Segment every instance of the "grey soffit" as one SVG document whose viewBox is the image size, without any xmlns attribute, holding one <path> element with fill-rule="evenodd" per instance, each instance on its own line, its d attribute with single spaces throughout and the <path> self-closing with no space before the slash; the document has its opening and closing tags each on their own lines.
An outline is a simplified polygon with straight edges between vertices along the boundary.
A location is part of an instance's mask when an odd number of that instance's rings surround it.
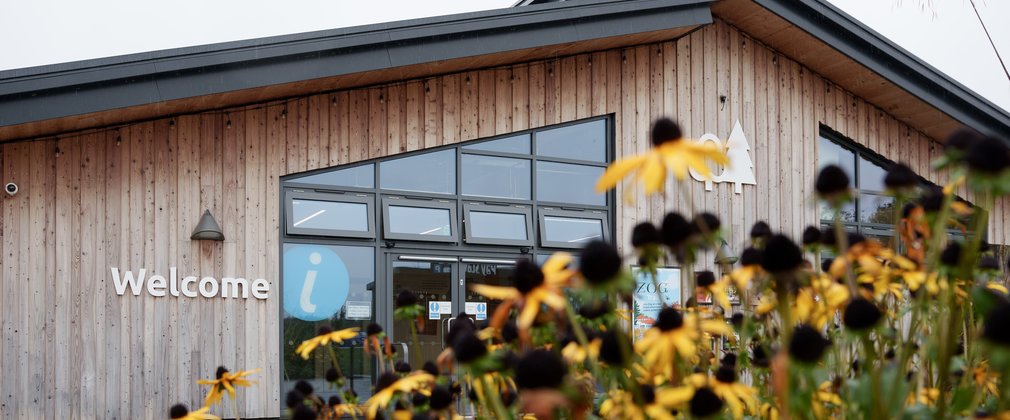
<svg viewBox="0 0 1010 420">
<path fill-rule="evenodd" d="M 183 48 L 13 70 L 0 72 L 0 127 L 173 100 L 410 65 L 590 40 L 708 24 L 712 22 L 709 0 L 575 0 L 569 1 L 411 20 Z"/>
<path fill-rule="evenodd" d="M 997 135 L 1010 143 L 1010 114 L 970 90 L 846 14 L 823 0 L 753 0 L 758 4 L 801 29 L 908 92 L 964 124 L 988 134 Z"/>
</svg>

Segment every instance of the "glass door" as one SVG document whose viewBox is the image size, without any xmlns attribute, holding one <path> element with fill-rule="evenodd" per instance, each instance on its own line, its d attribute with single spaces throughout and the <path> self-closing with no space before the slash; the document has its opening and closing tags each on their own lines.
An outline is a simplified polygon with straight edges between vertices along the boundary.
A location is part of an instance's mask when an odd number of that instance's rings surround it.
<svg viewBox="0 0 1010 420">
<path fill-rule="evenodd" d="M 417 295 L 422 306 L 426 309 L 422 320 L 394 320 L 392 326 L 392 340 L 397 343 L 405 343 L 409 357 L 404 358 L 409 361 L 418 360 L 422 362 L 435 359 L 444 347 L 444 337 L 454 316 L 459 313 L 457 309 L 458 292 L 457 281 L 458 258 L 452 257 L 417 255 L 389 255 L 388 271 L 392 286 L 389 300 L 395 302 L 390 307 L 390 312 L 394 311 L 396 296 L 403 290 L 411 291 Z M 414 348 L 410 334 L 409 322 L 418 322 L 417 327 L 418 348 Z M 411 366 L 417 370 L 421 366 Z M 415 359 L 415 351 L 419 357 Z"/>
<path fill-rule="evenodd" d="M 484 284 L 498 286 L 512 286 L 511 277 L 515 264 L 515 259 L 499 258 L 480 258 L 460 257 L 460 272 L 464 274 L 461 283 L 463 289 L 461 293 L 465 298 L 463 304 L 465 313 L 479 324 L 489 321 L 488 320 L 500 303 L 500 301 L 490 300 L 470 290 L 468 285 L 477 284 Z"/>
</svg>

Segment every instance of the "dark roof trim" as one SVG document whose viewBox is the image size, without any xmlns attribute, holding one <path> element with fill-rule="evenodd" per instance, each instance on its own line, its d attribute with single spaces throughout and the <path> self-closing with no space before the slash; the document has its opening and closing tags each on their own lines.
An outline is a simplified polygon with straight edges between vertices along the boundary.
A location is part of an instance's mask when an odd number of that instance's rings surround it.
<svg viewBox="0 0 1010 420">
<path fill-rule="evenodd" d="M 444 16 L 168 50 L 0 72 L 0 127 L 173 100 L 430 62 L 692 26 L 712 23 L 709 0 L 580 0 Z"/>
<path fill-rule="evenodd" d="M 969 127 L 1010 140 L 1010 114 L 965 87 L 838 9 L 822 0 L 755 0 L 755 2 L 827 44 L 903 89 L 933 106 Z"/>
</svg>

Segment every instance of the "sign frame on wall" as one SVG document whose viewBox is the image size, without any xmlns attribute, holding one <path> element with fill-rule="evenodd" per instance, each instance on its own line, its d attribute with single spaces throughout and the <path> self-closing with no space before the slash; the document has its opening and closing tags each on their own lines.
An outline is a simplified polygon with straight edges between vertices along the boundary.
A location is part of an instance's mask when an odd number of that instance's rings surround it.
<svg viewBox="0 0 1010 420">
<path fill-rule="evenodd" d="M 632 336 L 635 341 L 641 338 L 645 331 L 653 325 L 664 302 L 676 308 L 681 307 L 683 300 L 683 287 L 680 267 L 665 266 L 657 268 L 656 283 L 649 274 L 639 266 L 632 266 L 632 273 L 635 280 L 635 287 L 632 297 Z M 659 289 L 655 289 L 658 283 Z"/>
</svg>

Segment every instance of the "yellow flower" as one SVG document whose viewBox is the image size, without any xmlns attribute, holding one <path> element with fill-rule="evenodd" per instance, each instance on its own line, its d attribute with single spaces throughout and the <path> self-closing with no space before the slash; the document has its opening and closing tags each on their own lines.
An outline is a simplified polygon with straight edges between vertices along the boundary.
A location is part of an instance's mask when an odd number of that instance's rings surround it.
<svg viewBox="0 0 1010 420">
<path fill-rule="evenodd" d="M 584 362 L 588 358 L 592 360 L 598 360 L 600 348 L 602 344 L 602 340 L 600 338 L 596 338 L 588 342 L 588 346 L 582 347 L 578 341 L 570 341 L 561 351 L 561 355 L 571 363 L 578 364 Z"/>
<path fill-rule="evenodd" d="M 999 374 L 990 370 L 988 361 L 983 360 L 973 369 L 974 379 L 977 387 L 984 390 L 990 394 L 997 397 L 1000 395 L 999 388 Z"/>
<path fill-rule="evenodd" d="M 217 373 L 217 379 L 211 380 L 198 380 L 197 383 L 203 385 L 210 385 L 212 386 L 205 399 L 204 406 L 213 406 L 221 401 L 223 393 L 227 391 L 230 398 L 235 399 L 235 386 L 250 387 L 254 382 L 242 378 L 261 370 L 257 369 L 232 373 L 223 367 L 219 367 Z"/>
<path fill-rule="evenodd" d="M 366 412 L 369 419 L 374 419 L 379 409 L 387 407 L 394 396 L 398 393 L 409 393 L 418 391 L 426 395 L 430 392 L 429 388 L 436 378 L 430 374 L 422 372 L 416 372 L 399 379 L 384 388 L 377 390 L 373 396 L 365 403 Z"/>
<path fill-rule="evenodd" d="M 731 336 L 733 332 L 732 328 L 725 322 L 717 320 L 700 320 L 697 314 L 691 313 L 682 314 L 677 310 L 666 306 L 660 311 L 655 324 L 644 333 L 642 339 L 635 343 L 636 351 L 642 355 L 646 366 L 651 366 L 654 372 L 671 373 L 675 357 L 679 356 L 686 359 L 696 356 L 698 343 L 702 340 L 701 332 L 726 336 Z"/>
<path fill-rule="evenodd" d="M 724 366 L 718 369 L 714 379 L 707 382 L 710 387 L 729 407 L 731 412 L 736 419 L 741 419 L 746 412 L 753 415 L 757 413 L 758 405 L 756 389 L 747 385 L 737 382 L 737 375 L 733 368 Z"/>
<path fill-rule="evenodd" d="M 208 413 L 210 408 L 206 406 L 194 411 L 189 411 L 183 404 L 178 404 L 170 408 L 170 418 L 173 420 L 220 420 L 220 417 Z"/>
<path fill-rule="evenodd" d="M 819 385 L 818 389 L 813 396 L 814 404 L 811 405 L 816 418 L 832 418 L 829 413 L 842 406 L 842 401 L 840 396 L 834 391 L 833 384 L 829 381 L 824 381 Z"/>
<path fill-rule="evenodd" d="M 568 302 L 563 293 L 563 289 L 568 286 L 576 271 L 570 267 L 573 258 L 569 253 L 560 252 L 554 254 L 544 263 L 543 267 L 538 269 L 535 264 L 526 259 L 520 260 L 516 265 L 514 277 L 516 281 L 515 287 L 474 284 L 470 286 L 472 291 L 490 299 L 521 301 L 523 305 L 517 320 L 518 327 L 524 330 L 530 327 L 540 310 L 541 304 L 545 304 L 554 310 L 563 311 Z"/>
<path fill-rule="evenodd" d="M 720 165 L 727 165 L 729 160 L 723 147 L 706 142 L 701 144 L 681 137 L 679 127 L 672 131 L 677 138 L 659 138 L 655 129 L 653 131 L 653 149 L 643 154 L 630 156 L 612 163 L 597 182 L 596 188 L 597 192 L 604 192 L 615 187 L 620 181 L 628 176 L 632 176 L 644 185 L 646 194 L 651 194 L 662 190 L 667 172 L 671 171 L 677 180 L 684 180 L 691 168 L 706 179 L 711 178 L 711 172 L 708 166 L 710 161 Z M 674 124 L 670 120 L 659 120 L 657 124 L 665 123 Z"/>
<path fill-rule="evenodd" d="M 780 416 L 778 409 L 773 405 L 766 402 L 761 405 L 760 410 L 760 418 L 770 420 L 779 420 Z"/>
<path fill-rule="evenodd" d="M 347 416 L 355 417 L 360 416 L 364 414 L 363 410 L 356 404 L 343 403 L 341 404 L 337 404 L 330 406 L 330 412 L 333 419 L 341 418 Z"/>
<path fill-rule="evenodd" d="M 931 388 L 925 387 L 918 390 L 918 392 L 910 392 L 906 400 L 906 405 L 914 405 L 917 403 L 928 406 L 933 406 L 940 396 L 940 391 L 936 388 Z"/>
<path fill-rule="evenodd" d="M 296 348 L 295 352 L 301 355 L 302 358 L 307 360 L 312 352 L 318 347 L 327 345 L 331 342 L 339 344 L 346 340 L 357 337 L 359 328 L 355 327 L 345 329 L 337 331 L 333 331 L 326 327 L 322 327 L 319 335 L 310 339 L 304 341 Z"/>
<path fill-rule="evenodd" d="M 640 420 L 653 419 L 672 420 L 676 418 L 672 413 L 673 409 L 680 407 L 689 402 L 694 393 L 694 388 L 690 386 L 666 387 L 657 389 L 649 385 L 643 385 L 640 390 L 645 404 L 639 404 L 635 402 L 633 394 L 624 390 L 610 390 L 606 399 L 601 403 L 600 413 L 603 418 L 618 418 L 628 420 Z"/>
</svg>

